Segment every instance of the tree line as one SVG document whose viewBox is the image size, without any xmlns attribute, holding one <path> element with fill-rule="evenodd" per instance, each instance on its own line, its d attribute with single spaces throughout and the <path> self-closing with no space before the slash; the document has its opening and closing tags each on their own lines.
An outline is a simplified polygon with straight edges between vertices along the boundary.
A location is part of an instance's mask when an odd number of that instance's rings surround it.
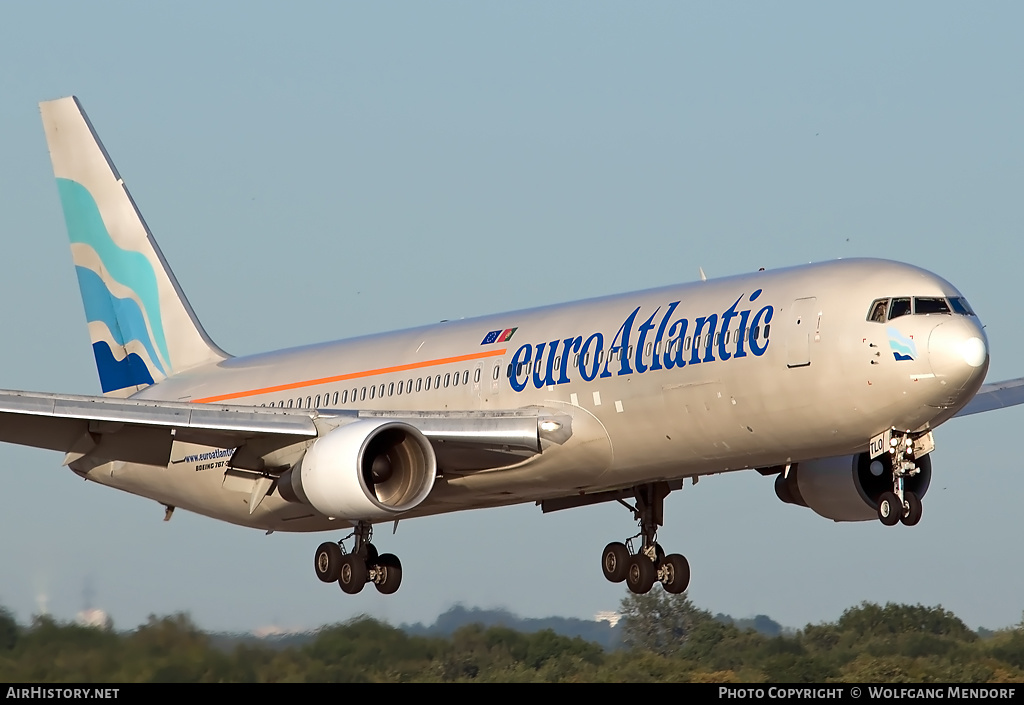
<svg viewBox="0 0 1024 705">
<path fill-rule="evenodd" d="M 128 633 L 92 628 L 37 615 L 29 626 L 19 625 L 10 613 L 0 608 L 0 682 L 92 683 L 119 682 L 619 682 L 623 681 L 825 683 L 1024 682 L 1024 624 L 980 637 L 951 612 L 936 606 L 865 603 L 846 610 L 838 620 L 772 636 L 716 618 L 693 605 L 687 596 L 655 590 L 643 596 L 629 594 L 621 602 L 623 648 L 607 650 L 595 643 L 558 634 L 549 629 L 527 633 L 499 626 L 467 625 L 448 636 L 418 636 L 367 617 L 324 627 L 304 641 L 282 644 L 256 640 L 226 642 L 199 629 L 185 614 L 151 618 Z"/>
</svg>

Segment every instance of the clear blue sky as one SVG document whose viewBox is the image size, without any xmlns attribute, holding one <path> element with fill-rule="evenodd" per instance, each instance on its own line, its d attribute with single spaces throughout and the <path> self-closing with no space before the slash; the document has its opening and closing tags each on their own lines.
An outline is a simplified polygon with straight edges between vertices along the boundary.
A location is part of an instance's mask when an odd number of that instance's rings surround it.
<svg viewBox="0 0 1024 705">
<path fill-rule="evenodd" d="M 0 350 L 0 388 L 87 393 L 100 392 L 36 103 L 78 94 L 206 328 L 222 348 L 238 354 L 689 280 L 703 267 L 710 277 L 847 256 L 886 256 L 932 269 L 961 288 L 986 324 L 992 350 L 991 380 L 1024 375 L 1020 313 L 1024 98 L 1023 6 L 1018 3 L 387 3 L 34 3 L 10 5 L 0 30 L 0 238 L 0 320 L 7 334 Z M 453 603 L 507 608 L 526 616 L 590 616 L 616 607 L 625 590 L 601 578 L 598 553 L 606 543 L 634 533 L 631 517 L 615 504 L 544 515 L 532 505 L 409 521 L 376 542 L 403 559 L 406 580 L 397 596 L 346 596 L 312 574 L 313 550 L 332 535 L 268 535 L 180 512 L 166 525 L 159 504 L 77 480 L 56 454 L 3 445 L 0 450 L 0 602 L 26 621 L 43 593 L 56 617 L 72 618 L 88 585 L 119 627 L 133 627 L 152 613 L 190 612 L 203 628 L 310 627 L 366 613 L 391 621 L 429 621 Z M 662 544 L 689 557 L 694 573 L 690 595 L 701 607 L 741 617 L 764 613 L 791 627 L 831 619 L 861 600 L 943 604 L 975 627 L 1016 624 L 1023 611 L 1021 408 L 952 421 L 938 431 L 934 481 L 918 528 L 834 523 L 776 500 L 771 481 L 751 472 L 712 477 L 669 497 Z"/>
</svg>

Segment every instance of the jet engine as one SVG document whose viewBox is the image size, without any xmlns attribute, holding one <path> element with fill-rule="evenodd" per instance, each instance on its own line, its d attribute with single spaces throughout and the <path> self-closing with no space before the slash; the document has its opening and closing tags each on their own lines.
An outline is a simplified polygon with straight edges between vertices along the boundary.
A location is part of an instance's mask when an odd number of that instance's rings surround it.
<svg viewBox="0 0 1024 705">
<path fill-rule="evenodd" d="M 409 424 L 381 419 L 363 419 L 335 429 L 315 441 L 297 464 L 281 475 L 277 487 L 281 496 L 288 501 L 306 504 L 328 517 L 359 521 L 386 520 L 415 507 L 425 499 L 433 487 L 436 473 L 436 456 L 430 443 L 420 431 Z"/>
<path fill-rule="evenodd" d="M 886 454 L 872 460 L 866 452 L 854 455 L 819 459 L 792 465 L 787 473 L 780 473 L 775 482 L 776 495 L 784 502 L 807 507 L 824 517 L 837 521 L 856 521 L 877 520 L 878 499 L 882 493 L 893 489 L 892 469 L 890 455 Z M 929 454 L 915 459 L 919 472 L 905 479 L 905 489 L 923 498 L 929 486 L 931 477 L 931 463 Z"/>
</svg>

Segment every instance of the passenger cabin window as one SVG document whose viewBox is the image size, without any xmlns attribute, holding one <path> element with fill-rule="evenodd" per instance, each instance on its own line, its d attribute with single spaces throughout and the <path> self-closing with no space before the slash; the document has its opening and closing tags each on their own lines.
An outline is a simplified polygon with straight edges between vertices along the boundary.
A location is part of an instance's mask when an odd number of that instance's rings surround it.
<svg viewBox="0 0 1024 705">
<path fill-rule="evenodd" d="M 941 314 L 951 314 L 949 306 L 944 298 L 930 297 L 915 297 L 914 302 L 914 310 L 916 315 Z"/>
<path fill-rule="evenodd" d="M 889 316 L 889 320 L 891 320 L 902 316 L 911 314 L 911 299 L 909 298 L 894 298 L 892 301 Z"/>
</svg>

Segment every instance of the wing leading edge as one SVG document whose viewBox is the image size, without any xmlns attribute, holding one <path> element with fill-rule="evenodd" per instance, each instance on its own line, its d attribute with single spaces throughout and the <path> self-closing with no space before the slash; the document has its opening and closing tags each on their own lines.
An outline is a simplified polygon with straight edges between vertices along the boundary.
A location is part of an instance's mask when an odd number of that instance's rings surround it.
<svg viewBox="0 0 1024 705">
<path fill-rule="evenodd" d="M 969 403 L 954 416 L 959 417 L 1017 405 L 1024 404 L 1024 378 L 1017 378 L 983 385 Z"/>
<path fill-rule="evenodd" d="M 494 412 L 350 412 L 216 405 L 0 390 L 0 441 L 65 452 L 67 465 L 83 457 L 165 466 L 169 463 L 173 441 L 235 449 L 232 466 L 263 471 L 282 469 L 282 459 L 298 458 L 310 443 L 334 429 L 362 418 L 385 418 L 403 421 L 419 429 L 435 448 L 440 468 L 468 472 L 507 466 L 542 452 L 542 423 L 558 430 L 543 432 L 545 441 L 562 444 L 572 435 L 571 417 L 539 408 Z"/>
</svg>

